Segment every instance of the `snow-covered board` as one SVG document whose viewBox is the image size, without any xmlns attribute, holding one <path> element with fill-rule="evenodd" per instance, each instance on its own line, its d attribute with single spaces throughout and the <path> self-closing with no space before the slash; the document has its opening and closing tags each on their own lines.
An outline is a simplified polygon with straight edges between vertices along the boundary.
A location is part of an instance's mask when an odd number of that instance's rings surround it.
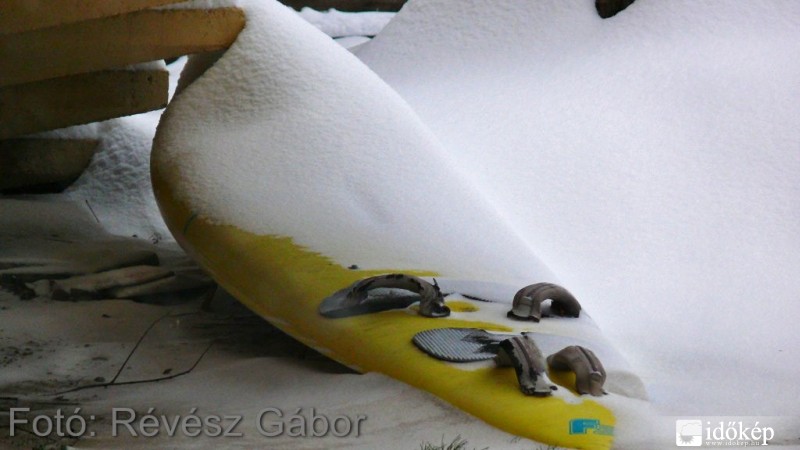
<svg viewBox="0 0 800 450">
<path fill-rule="evenodd" d="M 291 238 L 252 234 L 228 225 L 216 225 L 192 213 L 190 209 L 170 195 L 170 181 L 157 176 L 154 180 L 162 211 L 176 237 L 220 283 L 248 307 L 299 340 L 332 358 L 362 372 L 380 372 L 429 392 L 503 430 L 544 443 L 574 448 L 598 449 L 611 447 L 616 420 L 613 411 L 603 404 L 603 397 L 580 395 L 575 391 L 575 377 L 571 372 L 549 370 L 548 377 L 560 387 L 547 397 L 526 396 L 521 392 L 513 368 L 497 367 L 491 360 L 461 364 L 442 361 L 426 354 L 412 343 L 414 336 L 423 331 L 441 328 L 479 329 L 506 334 L 529 332 L 544 355 L 550 355 L 567 346 L 580 345 L 596 353 L 608 373 L 605 388 L 609 396 L 644 396 L 641 382 L 631 373 L 623 359 L 607 342 L 590 317 L 584 311 L 578 318 L 545 317 L 539 322 L 517 320 L 507 317 L 516 288 L 500 284 L 436 278 L 451 312 L 449 317 L 434 318 L 420 316 L 416 302 L 408 307 L 335 318 L 322 316 L 319 309 L 324 300 L 367 277 L 384 274 L 392 270 L 368 271 L 344 267 L 317 253 L 294 244 Z M 437 274 L 421 270 L 415 274 L 431 282 Z"/>
<path fill-rule="evenodd" d="M 628 369 L 584 312 L 578 317 L 544 318 L 538 323 L 507 318 L 516 291 L 530 284 L 556 279 L 531 248 L 459 170 L 451 158 L 400 97 L 352 55 L 276 2 L 243 3 L 248 23 L 236 42 L 212 67 L 187 66 L 183 86 L 162 117 L 152 150 L 152 185 L 166 223 L 179 243 L 226 289 L 256 313 L 299 340 L 342 363 L 363 372 L 379 372 L 429 392 L 496 427 L 539 442 L 575 448 L 610 448 L 623 418 L 633 417 L 645 394 L 640 380 Z M 575 344 L 592 350 L 606 368 L 605 396 L 578 395 L 573 389 L 577 382 L 564 373 L 549 372 L 551 381 L 562 386 L 545 397 L 524 395 L 514 369 L 496 366 L 492 359 L 467 363 L 449 363 L 428 355 L 413 343 L 417 333 L 453 328 L 516 336 L 527 330 L 544 357 Z M 435 276 L 451 314 L 446 317 L 423 317 L 427 303 L 421 307 L 401 299 L 390 309 L 364 307 L 357 315 L 336 314 L 337 307 L 352 303 L 348 296 L 367 278 L 398 272 L 431 283 Z"/>
</svg>

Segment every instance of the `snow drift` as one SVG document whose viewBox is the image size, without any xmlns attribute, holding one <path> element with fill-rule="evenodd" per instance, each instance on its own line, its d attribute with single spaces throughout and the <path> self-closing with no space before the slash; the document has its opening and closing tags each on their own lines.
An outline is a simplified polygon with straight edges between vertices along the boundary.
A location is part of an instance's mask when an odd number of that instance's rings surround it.
<svg viewBox="0 0 800 450">
<path fill-rule="evenodd" d="M 599 19 L 590 1 L 483 1 L 441 2 L 422 0 L 409 3 L 380 34 L 357 54 L 398 92 L 480 188 L 568 287 L 589 305 L 598 321 L 652 379 L 651 392 L 670 414 L 798 414 L 795 399 L 800 393 L 794 378 L 800 367 L 798 327 L 800 280 L 800 155 L 800 62 L 800 4 L 790 1 L 723 2 L 641 0 L 610 20 Z"/>
</svg>

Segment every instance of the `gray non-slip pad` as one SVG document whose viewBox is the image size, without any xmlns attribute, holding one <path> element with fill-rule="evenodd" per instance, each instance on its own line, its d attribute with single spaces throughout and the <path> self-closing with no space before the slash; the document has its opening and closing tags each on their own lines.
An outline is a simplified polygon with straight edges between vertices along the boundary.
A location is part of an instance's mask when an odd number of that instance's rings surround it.
<svg viewBox="0 0 800 450">
<path fill-rule="evenodd" d="M 425 353 L 437 359 L 452 362 L 471 362 L 491 359 L 497 355 L 499 342 L 514 335 L 492 334 L 481 329 L 471 328 L 441 328 L 423 331 L 416 334 L 413 338 L 413 343 Z"/>
</svg>

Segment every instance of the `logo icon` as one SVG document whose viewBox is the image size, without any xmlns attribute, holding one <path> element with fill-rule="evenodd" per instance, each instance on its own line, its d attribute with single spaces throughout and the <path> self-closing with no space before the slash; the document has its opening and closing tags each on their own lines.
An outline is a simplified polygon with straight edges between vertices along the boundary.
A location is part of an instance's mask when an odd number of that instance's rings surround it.
<svg viewBox="0 0 800 450">
<path fill-rule="evenodd" d="M 599 435 L 606 435 L 610 436 L 614 434 L 613 427 L 614 426 L 602 425 L 598 419 L 587 419 L 583 418 L 579 419 L 574 419 L 569 422 L 569 434 L 587 434 L 589 433 Z"/>
<path fill-rule="evenodd" d="M 676 446 L 683 446 L 698 447 L 702 446 L 702 428 L 703 430 L 702 420 L 676 420 Z"/>
</svg>

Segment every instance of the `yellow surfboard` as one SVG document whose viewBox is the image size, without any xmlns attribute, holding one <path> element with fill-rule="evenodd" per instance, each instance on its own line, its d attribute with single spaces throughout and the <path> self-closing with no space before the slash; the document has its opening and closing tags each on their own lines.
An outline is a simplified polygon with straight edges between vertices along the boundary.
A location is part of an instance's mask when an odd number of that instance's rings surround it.
<svg viewBox="0 0 800 450">
<path fill-rule="evenodd" d="M 612 378 L 615 370 L 626 371 L 620 357 L 608 345 L 592 321 L 585 313 L 578 319 L 556 318 L 534 323 L 509 319 L 505 315 L 511 305 L 475 300 L 475 287 L 484 296 L 509 291 L 491 283 L 462 282 L 442 278 L 437 281 L 453 291 L 445 300 L 452 313 L 447 318 L 429 318 L 417 314 L 415 306 L 343 318 L 325 318 L 317 310 L 324 299 L 357 281 L 370 276 L 392 272 L 392 268 L 376 271 L 365 271 L 344 267 L 313 251 L 297 245 L 290 238 L 249 233 L 228 225 L 215 225 L 193 213 L 191 208 L 173 198 L 170 176 L 155 167 L 153 173 L 155 191 L 165 219 L 178 240 L 214 277 L 221 285 L 252 310 L 297 339 L 330 357 L 361 372 L 380 372 L 436 395 L 463 410 L 507 432 L 543 443 L 571 448 L 602 449 L 613 447 L 615 414 L 599 399 L 574 392 L 574 375 L 551 373 L 550 378 L 561 385 L 557 395 L 541 398 L 521 394 L 513 369 L 496 367 L 492 365 L 456 364 L 438 360 L 427 355 L 413 345 L 412 338 L 421 331 L 437 328 L 475 328 L 504 333 L 531 332 L 553 338 L 558 346 L 586 343 L 599 355 Z M 439 274 L 420 271 L 416 275 L 433 277 Z"/>
<path fill-rule="evenodd" d="M 506 317 L 519 282 L 552 281 L 552 277 L 525 241 L 513 231 L 495 209 L 455 167 L 452 159 L 402 99 L 356 58 L 276 2 L 244 3 L 248 24 L 232 47 L 211 67 L 191 66 L 181 84 L 188 86 L 174 98 L 162 117 L 152 150 L 152 182 L 161 211 L 176 239 L 220 284 L 253 311 L 297 339 L 340 362 L 362 372 L 379 372 L 431 393 L 502 430 L 543 443 L 573 448 L 604 449 L 613 445 L 618 425 L 620 400 L 643 396 L 641 385 L 584 311 L 578 318 L 546 318 L 537 323 Z M 529 331 L 545 355 L 572 344 L 588 347 L 597 354 L 607 371 L 606 396 L 579 395 L 575 390 L 575 376 L 550 369 L 548 376 L 559 388 L 546 397 L 524 395 L 513 367 L 499 367 L 491 360 L 463 363 L 446 362 L 421 351 L 412 341 L 419 332 L 449 328 L 477 329 L 505 336 Z M 326 317 L 319 312 L 323 302 L 363 279 L 389 273 L 405 273 L 441 285 L 449 317 L 423 317 L 416 304 L 344 317 Z"/>
</svg>

